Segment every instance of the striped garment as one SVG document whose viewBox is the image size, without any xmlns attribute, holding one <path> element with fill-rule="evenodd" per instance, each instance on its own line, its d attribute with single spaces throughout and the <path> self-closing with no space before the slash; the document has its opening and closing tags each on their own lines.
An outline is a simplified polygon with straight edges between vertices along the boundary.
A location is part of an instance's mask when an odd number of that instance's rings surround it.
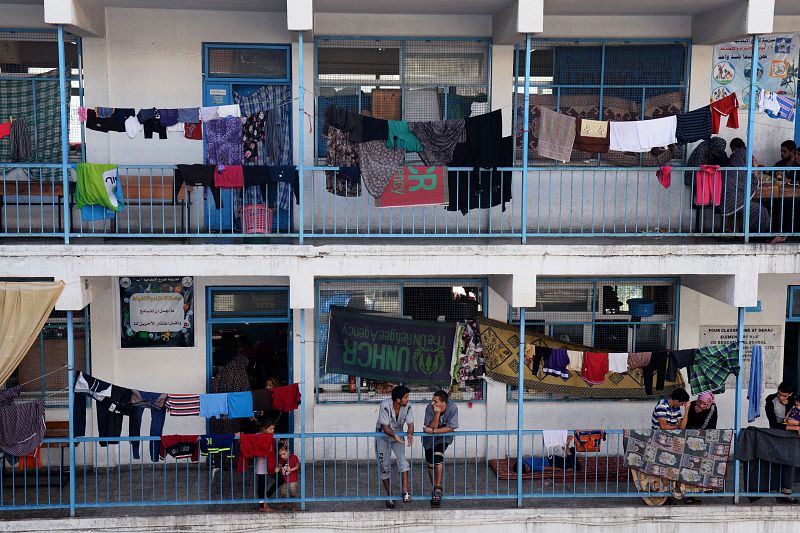
<svg viewBox="0 0 800 533">
<path fill-rule="evenodd" d="M 32 402 L 16 403 L 0 407 L 0 451 L 12 456 L 25 456 L 33 453 L 42 442 L 45 431 L 45 407 L 43 398 Z"/>
<path fill-rule="evenodd" d="M 705 106 L 695 110 L 677 115 L 676 138 L 679 143 L 685 144 L 701 140 L 710 139 L 712 127 L 711 110 L 710 106 Z"/>
<path fill-rule="evenodd" d="M 680 407 L 673 407 L 669 405 L 669 401 L 666 399 L 662 399 L 656 406 L 653 412 L 651 420 L 653 430 L 654 429 L 660 429 L 659 420 L 664 419 L 669 425 L 677 425 L 682 413 Z"/>
<path fill-rule="evenodd" d="M 166 404 L 167 410 L 171 416 L 200 416 L 200 403 L 199 394 L 169 394 Z"/>
</svg>

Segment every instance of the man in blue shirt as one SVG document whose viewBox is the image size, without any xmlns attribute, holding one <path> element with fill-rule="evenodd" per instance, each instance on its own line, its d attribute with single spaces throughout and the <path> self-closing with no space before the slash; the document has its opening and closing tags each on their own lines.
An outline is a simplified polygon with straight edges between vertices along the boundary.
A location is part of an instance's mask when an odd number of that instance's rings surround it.
<svg viewBox="0 0 800 533">
<path fill-rule="evenodd" d="M 652 429 L 671 430 L 680 430 L 685 429 L 688 422 L 688 417 L 684 415 L 681 407 L 687 407 L 689 404 L 690 397 L 687 391 L 682 388 L 677 388 L 671 394 L 669 398 L 663 398 L 656 406 L 651 417 Z"/>
</svg>

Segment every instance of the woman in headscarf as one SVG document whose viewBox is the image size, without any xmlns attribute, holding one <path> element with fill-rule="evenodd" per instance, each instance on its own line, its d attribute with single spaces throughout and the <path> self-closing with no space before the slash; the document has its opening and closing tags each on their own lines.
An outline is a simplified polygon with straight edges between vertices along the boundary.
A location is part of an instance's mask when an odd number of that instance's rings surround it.
<svg viewBox="0 0 800 533">
<path fill-rule="evenodd" d="M 726 153 L 727 143 L 722 137 L 713 137 L 708 140 L 702 141 L 693 151 L 687 160 L 686 166 L 691 167 L 697 167 L 708 164 L 714 165 L 727 166 L 729 163 L 728 157 Z M 685 171 L 684 180 L 686 186 L 691 186 L 694 175 L 694 171 Z"/>
<path fill-rule="evenodd" d="M 697 399 L 691 402 L 687 412 L 688 420 L 686 429 L 716 429 L 718 416 L 714 395 L 710 392 L 705 392 L 698 395 Z"/>
</svg>

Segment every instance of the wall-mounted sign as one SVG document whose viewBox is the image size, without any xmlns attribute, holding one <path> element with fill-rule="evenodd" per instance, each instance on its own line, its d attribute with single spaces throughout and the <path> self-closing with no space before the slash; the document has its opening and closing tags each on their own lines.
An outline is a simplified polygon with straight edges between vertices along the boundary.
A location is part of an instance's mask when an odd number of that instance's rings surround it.
<svg viewBox="0 0 800 533">
<path fill-rule="evenodd" d="M 767 384 L 778 384 L 782 379 L 782 325 L 760 325 L 758 326 L 745 326 L 743 340 L 744 349 L 742 374 L 743 386 L 747 387 L 750 369 L 750 361 L 753 345 L 762 345 L 763 374 Z M 733 325 L 717 326 L 704 326 L 700 325 L 700 333 L 699 346 L 724 345 L 737 341 L 737 326 Z M 732 383 L 733 377 L 728 379 Z"/>
<path fill-rule="evenodd" d="M 119 277 L 121 318 L 121 348 L 158 347 L 190 347 L 194 345 L 193 308 L 194 283 L 192 277 L 149 277 L 145 278 L 127 277 Z"/>
</svg>

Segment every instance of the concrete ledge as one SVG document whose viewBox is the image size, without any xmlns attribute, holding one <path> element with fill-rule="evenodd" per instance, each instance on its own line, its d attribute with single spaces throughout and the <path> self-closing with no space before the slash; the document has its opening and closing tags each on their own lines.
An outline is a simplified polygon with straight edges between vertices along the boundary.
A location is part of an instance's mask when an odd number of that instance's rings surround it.
<svg viewBox="0 0 800 533">
<path fill-rule="evenodd" d="M 479 532 L 525 533 L 582 532 L 595 529 L 617 533 L 649 533 L 678 531 L 689 525 L 704 533 L 749 533 L 765 531 L 794 531 L 797 519 L 787 506 L 755 506 L 707 505 L 696 506 L 655 507 L 639 506 L 584 508 L 453 510 L 444 507 L 440 510 L 375 512 L 317 512 L 264 514 L 255 512 L 145 516 L 126 516 L 95 518 L 53 519 L 30 519 L 0 522 L 0 532 L 82 531 L 103 532 L 156 532 L 257 531 L 274 530 L 316 533 L 323 531 L 442 532 L 452 533 Z"/>
</svg>

